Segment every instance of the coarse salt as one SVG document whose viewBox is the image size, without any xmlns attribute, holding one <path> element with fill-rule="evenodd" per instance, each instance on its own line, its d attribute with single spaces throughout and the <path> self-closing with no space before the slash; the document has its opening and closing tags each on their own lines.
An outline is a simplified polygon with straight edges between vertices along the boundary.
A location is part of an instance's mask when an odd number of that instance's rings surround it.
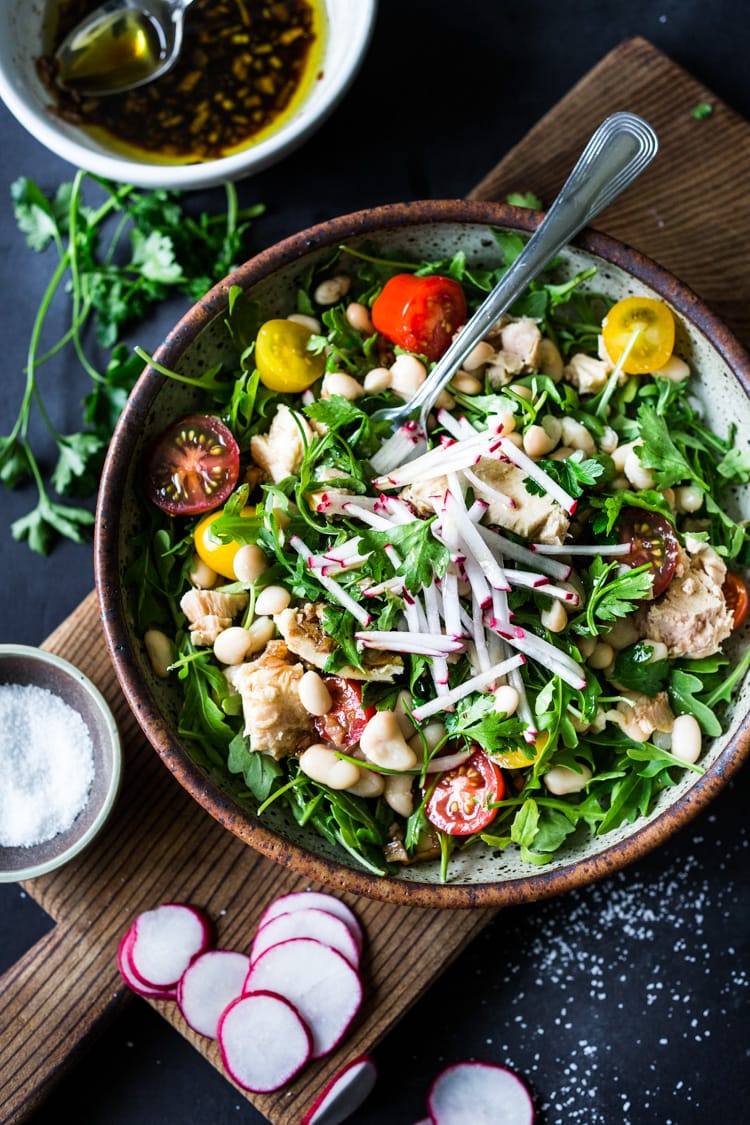
<svg viewBox="0 0 750 1125">
<path fill-rule="evenodd" d="M 53 692 L 35 685 L 1 684 L 0 689 L 0 845 L 7 847 L 26 847 L 45 842 L 68 829 L 86 805 L 94 776 L 93 746 L 90 734 L 80 714 Z"/>
</svg>

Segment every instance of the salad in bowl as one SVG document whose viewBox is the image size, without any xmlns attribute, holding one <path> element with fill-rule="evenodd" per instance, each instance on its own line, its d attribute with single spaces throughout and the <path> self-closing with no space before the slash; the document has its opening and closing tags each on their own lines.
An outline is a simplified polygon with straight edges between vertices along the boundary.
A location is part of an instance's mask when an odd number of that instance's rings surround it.
<svg viewBox="0 0 750 1125">
<path fill-rule="evenodd" d="M 179 330 L 151 360 L 122 421 L 133 447 L 121 462 L 116 435 L 99 505 L 127 494 L 116 547 L 117 605 L 127 624 L 130 652 L 117 669 L 131 702 L 146 683 L 162 713 L 148 733 L 163 756 L 180 755 L 182 781 L 236 832 L 275 858 L 292 854 L 303 869 L 388 898 L 392 885 L 466 891 L 465 905 L 486 887 L 504 886 L 505 900 L 549 892 L 569 878 L 591 878 L 658 842 L 681 802 L 715 792 L 742 722 L 741 692 L 750 658 L 741 639 L 748 609 L 746 499 L 750 457 L 736 439 L 736 421 L 748 408 L 743 386 L 721 370 L 722 358 L 653 276 L 635 283 L 602 235 L 564 252 L 470 352 L 434 406 L 426 432 L 410 421 L 393 433 L 375 412 L 409 399 L 520 250 L 534 217 L 509 209 L 448 204 L 444 222 L 431 222 L 416 236 L 408 209 L 388 208 L 370 231 L 360 216 L 284 252 L 283 270 L 254 261 L 206 298 L 190 348 Z M 96 550 L 100 596 L 111 609 L 111 543 Z"/>
</svg>

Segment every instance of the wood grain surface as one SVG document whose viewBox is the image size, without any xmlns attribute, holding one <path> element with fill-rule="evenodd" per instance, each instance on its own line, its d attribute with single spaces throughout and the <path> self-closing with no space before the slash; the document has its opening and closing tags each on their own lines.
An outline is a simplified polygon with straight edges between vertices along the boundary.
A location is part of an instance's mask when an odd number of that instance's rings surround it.
<svg viewBox="0 0 750 1125">
<path fill-rule="evenodd" d="M 255 854 L 202 810 L 174 780 L 143 737 L 120 692 L 102 637 L 96 599 L 93 592 L 44 644 L 86 673 L 108 699 L 120 728 L 125 757 L 123 790 L 109 824 L 89 849 L 61 871 L 25 883 L 25 889 L 57 925 L 0 978 L 0 1122 L 22 1122 L 122 1002 L 140 1002 L 123 985 L 115 965 L 118 940 L 137 912 L 169 899 L 202 903 L 216 921 L 220 945 L 246 950 L 264 906 L 278 894 L 310 885 L 287 869 Z M 650 170 L 595 225 L 650 255 L 695 289 L 746 343 L 750 340 L 750 274 L 745 234 L 750 224 L 750 200 L 742 187 L 750 172 L 750 127 L 706 89 L 645 41 L 633 38 L 613 50 L 485 177 L 472 194 L 474 198 L 503 199 L 509 191 L 532 190 L 549 204 L 577 158 L 590 132 L 609 113 L 622 108 L 640 113 L 652 123 L 660 137 L 660 153 Z M 493 911 L 429 911 L 343 896 L 355 910 L 367 935 L 363 966 L 366 996 L 360 1015 L 342 1047 L 330 1057 L 306 1068 L 297 1081 L 275 1095 L 247 1096 L 274 1125 L 296 1124 L 331 1074 L 346 1061 L 373 1047 L 491 918 Z M 216 1045 L 190 1032 L 173 1003 L 153 1005 L 217 1067 L 221 1066 Z M 713 115 L 699 122 L 689 112 L 701 100 L 713 105 Z"/>
</svg>

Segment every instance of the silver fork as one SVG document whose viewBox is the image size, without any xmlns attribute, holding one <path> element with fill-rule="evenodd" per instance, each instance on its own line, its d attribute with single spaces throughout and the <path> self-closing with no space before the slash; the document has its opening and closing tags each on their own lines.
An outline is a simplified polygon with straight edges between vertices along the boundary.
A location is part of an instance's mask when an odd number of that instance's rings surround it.
<svg viewBox="0 0 750 1125">
<path fill-rule="evenodd" d="M 554 202 L 518 257 L 469 320 L 411 399 L 395 407 L 378 409 L 371 418 L 391 423 L 393 431 L 418 416 L 420 433 L 426 433 L 427 418 L 440 393 L 453 376 L 472 349 L 563 246 L 629 186 L 652 161 L 658 151 L 658 140 L 651 126 L 637 115 L 627 112 L 618 112 L 606 118 L 593 134 Z"/>
</svg>

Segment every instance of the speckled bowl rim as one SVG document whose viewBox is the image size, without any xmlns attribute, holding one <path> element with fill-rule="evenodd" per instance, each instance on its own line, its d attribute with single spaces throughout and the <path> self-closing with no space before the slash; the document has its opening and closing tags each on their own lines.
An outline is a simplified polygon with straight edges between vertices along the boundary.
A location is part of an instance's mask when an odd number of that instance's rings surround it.
<svg viewBox="0 0 750 1125">
<path fill-rule="evenodd" d="M 102 803 L 95 817 L 83 834 L 67 848 L 44 862 L 32 864 L 25 868 L 11 871 L 0 870 L 0 882 L 20 882 L 46 874 L 63 866 L 80 853 L 90 844 L 106 822 L 119 795 L 122 779 L 122 748 L 118 727 L 107 701 L 91 680 L 72 663 L 54 653 L 32 646 L 16 644 L 0 644 L 0 657 L 11 656 L 54 667 L 83 688 L 104 722 L 110 742 L 112 761 L 112 774 Z M 28 852 L 33 853 L 33 845 Z M 3 855 L 0 848 L 0 861 Z"/>
<path fill-rule="evenodd" d="M 114 435 L 103 472 L 98 499 L 95 544 L 95 576 L 106 641 L 123 692 L 146 736 L 179 783 L 221 824 L 267 858 L 334 889 L 395 904 L 436 908 L 495 908 L 543 899 L 593 883 L 640 859 L 684 827 L 718 795 L 750 755 L 750 714 L 745 715 L 733 739 L 688 792 L 623 840 L 603 846 L 599 854 L 548 870 L 536 868 L 527 876 L 500 883 L 444 884 L 400 881 L 397 877 L 379 877 L 309 853 L 243 813 L 231 797 L 212 784 L 174 737 L 158 711 L 144 697 L 142 680 L 132 646 L 118 578 L 119 498 L 123 494 L 134 438 L 146 421 L 151 405 L 165 378 L 148 366 L 132 393 Z M 348 236 L 373 234 L 385 227 L 408 227 L 416 223 L 465 223 L 514 228 L 528 234 L 541 221 L 538 213 L 504 204 L 480 201 L 438 200 L 388 204 L 328 220 L 294 235 L 256 255 L 213 288 L 180 320 L 154 355 L 155 361 L 172 368 L 184 347 L 226 307 L 231 285 L 247 288 L 314 249 L 337 245 Z M 602 233 L 586 229 L 572 244 L 624 270 L 663 296 L 713 344 L 750 400 L 750 357 L 734 335 L 691 289 L 643 253 Z"/>
</svg>

